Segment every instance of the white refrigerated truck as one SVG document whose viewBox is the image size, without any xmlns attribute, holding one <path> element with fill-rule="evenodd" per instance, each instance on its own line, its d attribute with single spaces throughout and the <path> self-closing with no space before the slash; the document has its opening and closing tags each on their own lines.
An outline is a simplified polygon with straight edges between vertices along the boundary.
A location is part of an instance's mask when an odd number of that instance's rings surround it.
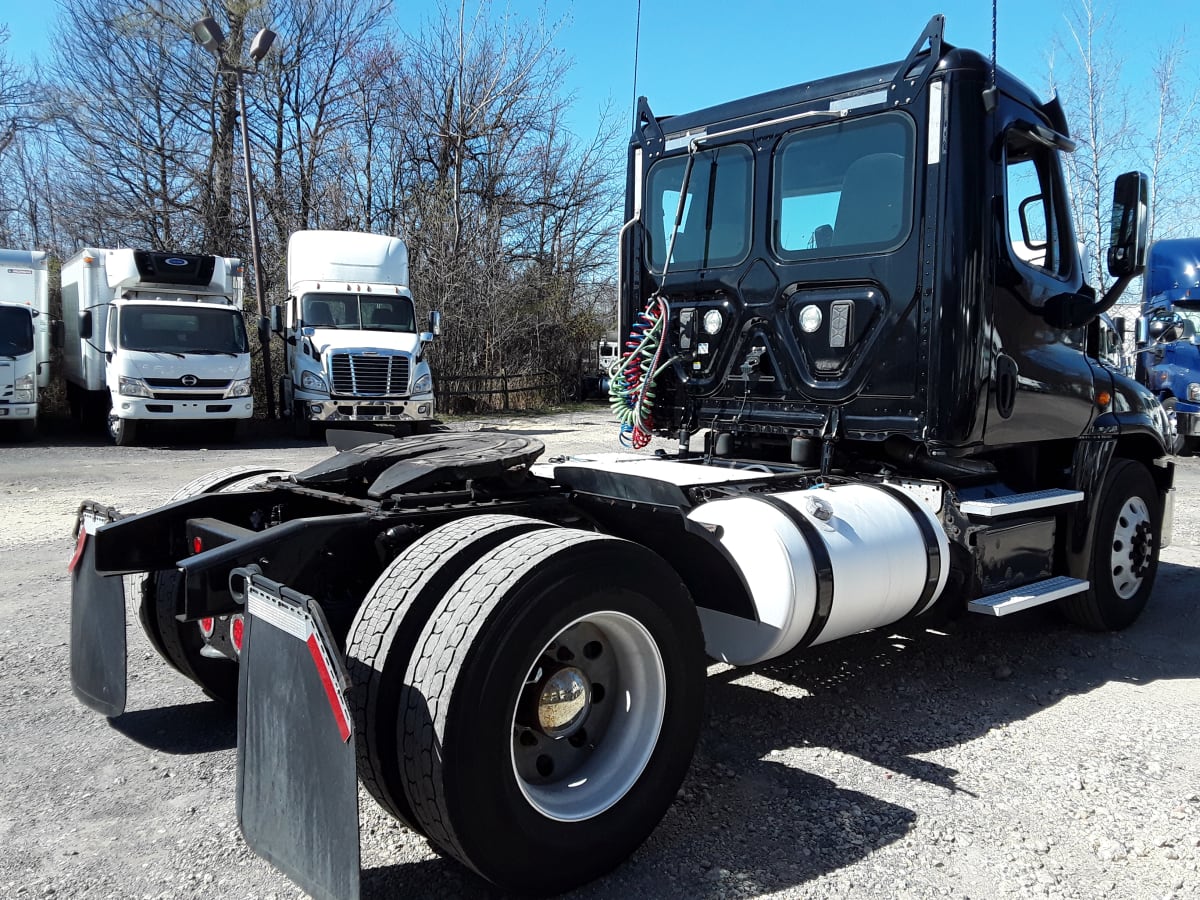
<svg viewBox="0 0 1200 900">
<path fill-rule="evenodd" d="M 235 438 L 241 424 L 253 415 L 250 356 L 244 317 L 241 309 L 242 267 L 237 258 L 140 250 L 84 248 L 63 265 L 64 368 L 71 413 L 86 419 L 93 413 L 105 417 L 110 438 L 119 446 L 135 443 L 139 427 L 146 422 L 206 421 L 221 426 L 222 437 Z"/>
<path fill-rule="evenodd" d="M 349 425 L 364 424 L 419 431 L 433 422 L 435 407 L 431 370 L 423 354 L 440 330 L 440 314 L 431 312 L 427 331 L 417 332 L 415 306 L 408 284 L 408 254 L 405 242 L 393 237 L 364 233 L 312 230 L 291 234 L 287 254 L 288 296 L 284 304 L 273 307 L 272 330 L 285 340 L 285 373 L 280 380 L 281 406 L 302 438 L 330 424 Z"/>
<path fill-rule="evenodd" d="M 0 248 L 0 426 L 13 427 L 20 438 L 27 439 L 35 433 L 39 407 L 38 393 L 48 386 L 50 373 L 50 341 L 47 252 Z"/>
</svg>

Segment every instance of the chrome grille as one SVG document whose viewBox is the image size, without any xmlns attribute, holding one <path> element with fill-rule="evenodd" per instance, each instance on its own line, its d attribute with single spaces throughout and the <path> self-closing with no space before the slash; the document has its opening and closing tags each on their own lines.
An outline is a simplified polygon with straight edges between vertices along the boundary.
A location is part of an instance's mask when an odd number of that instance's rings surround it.
<svg viewBox="0 0 1200 900">
<path fill-rule="evenodd" d="M 331 359 L 332 389 L 334 394 L 353 396 L 400 396 L 409 394 L 410 359 L 404 355 L 389 356 L 348 353 L 335 353 Z"/>
</svg>

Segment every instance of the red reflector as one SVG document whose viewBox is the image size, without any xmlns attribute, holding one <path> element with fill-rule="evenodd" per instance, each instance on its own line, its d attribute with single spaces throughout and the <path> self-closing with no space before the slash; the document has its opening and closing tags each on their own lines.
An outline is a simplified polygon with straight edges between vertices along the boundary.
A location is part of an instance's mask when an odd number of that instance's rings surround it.
<svg viewBox="0 0 1200 900">
<path fill-rule="evenodd" d="M 342 741 L 346 742 L 351 737 L 351 728 L 343 708 L 340 695 L 334 685 L 333 678 L 319 645 L 315 634 L 310 634 L 306 642 L 317 670 L 324 690 L 331 707 Z"/>
<path fill-rule="evenodd" d="M 87 538 L 87 533 L 81 522 L 76 547 L 68 566 L 68 571 L 73 572 L 83 554 Z"/>
<path fill-rule="evenodd" d="M 201 553 L 203 548 L 201 536 L 194 536 L 192 544 L 193 554 L 197 554 Z"/>
<path fill-rule="evenodd" d="M 231 640 L 236 651 L 240 654 L 242 650 L 244 631 L 244 620 L 242 614 L 236 614 L 231 618 L 230 630 Z"/>
<path fill-rule="evenodd" d="M 203 636 L 206 638 L 210 638 L 214 631 L 214 618 L 210 617 L 206 617 L 199 620 L 199 626 Z"/>
</svg>

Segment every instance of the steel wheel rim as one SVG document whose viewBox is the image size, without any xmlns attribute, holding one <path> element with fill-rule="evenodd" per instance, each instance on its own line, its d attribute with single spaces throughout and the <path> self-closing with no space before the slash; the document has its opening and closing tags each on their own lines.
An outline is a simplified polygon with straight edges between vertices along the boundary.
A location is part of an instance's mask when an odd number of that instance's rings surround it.
<svg viewBox="0 0 1200 900">
<path fill-rule="evenodd" d="M 573 822 L 594 818 L 618 803 L 641 777 L 658 743 L 666 707 L 666 673 L 660 649 L 644 625 L 625 613 L 599 610 L 579 618 L 561 630 L 533 659 L 522 693 L 513 709 L 510 751 L 515 782 L 526 800 L 540 814 L 556 821 Z M 572 652 L 568 667 L 583 673 L 589 686 L 588 710 L 570 734 L 554 739 L 528 725 L 529 714 L 522 714 L 522 703 L 547 660 L 565 647 Z M 550 759 L 552 771 L 537 768 Z"/>
<path fill-rule="evenodd" d="M 1116 518 L 1110 560 L 1110 571 L 1114 592 L 1123 600 L 1130 599 L 1141 589 L 1153 550 L 1153 538 L 1152 525 L 1148 506 L 1140 496 L 1133 496 L 1126 500 Z"/>
</svg>

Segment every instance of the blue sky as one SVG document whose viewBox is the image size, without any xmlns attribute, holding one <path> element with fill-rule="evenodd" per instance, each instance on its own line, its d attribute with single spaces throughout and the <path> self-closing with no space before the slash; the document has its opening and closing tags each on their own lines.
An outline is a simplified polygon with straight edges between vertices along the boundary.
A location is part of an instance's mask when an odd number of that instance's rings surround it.
<svg viewBox="0 0 1200 900">
<path fill-rule="evenodd" d="M 916 0 L 906 3 L 877 0 L 838 3 L 789 0 L 642 0 L 638 92 L 647 96 L 656 114 L 679 113 L 753 93 L 902 58 L 932 14 L 945 13 L 948 42 L 989 52 L 991 43 L 991 4 L 985 0 Z M 635 27 L 637 0 L 512 0 L 493 3 L 493 10 L 534 18 L 544 5 L 548 20 L 560 22 L 558 46 L 575 61 L 563 87 L 576 95 L 570 123 L 579 134 L 592 132 L 599 107 L 610 101 L 622 124 L 631 121 Z M 999 0 L 999 62 L 1041 92 L 1047 83 L 1048 59 L 1056 50 L 1055 38 L 1066 39 L 1065 12 L 1080 0 Z M 1141 0 L 1132 16 L 1129 0 L 1094 0 L 1098 8 L 1118 15 L 1119 31 L 1127 48 L 1125 78 L 1143 80 L 1155 49 L 1183 30 L 1196 7 L 1186 0 Z M 9 55 L 16 63 L 47 54 L 47 40 L 56 14 L 52 5 L 6 0 L 0 18 L 10 28 Z M 436 9 L 436 0 L 396 0 L 396 23 L 410 29 Z M 1193 74 L 1198 60 L 1186 63 Z"/>
</svg>

